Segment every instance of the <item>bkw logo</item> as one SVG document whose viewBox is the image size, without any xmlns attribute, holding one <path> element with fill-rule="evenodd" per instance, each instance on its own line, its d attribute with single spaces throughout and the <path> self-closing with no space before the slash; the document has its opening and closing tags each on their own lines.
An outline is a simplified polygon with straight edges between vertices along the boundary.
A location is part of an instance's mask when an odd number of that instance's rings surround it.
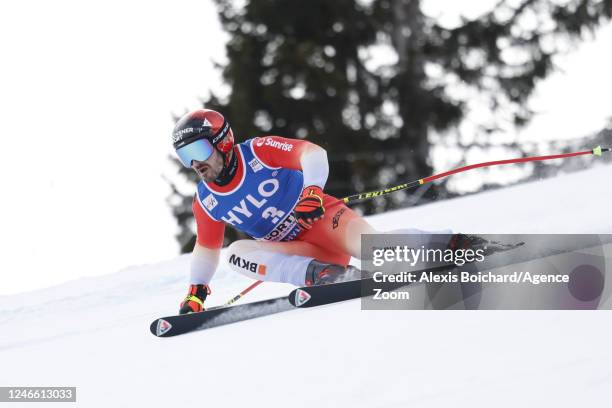
<svg viewBox="0 0 612 408">
<path fill-rule="evenodd" d="M 266 275 L 266 265 L 261 265 L 257 263 L 249 261 L 234 254 L 232 254 L 229 259 L 229 263 L 233 265 L 237 266 L 250 272 L 261 275 Z"/>
</svg>

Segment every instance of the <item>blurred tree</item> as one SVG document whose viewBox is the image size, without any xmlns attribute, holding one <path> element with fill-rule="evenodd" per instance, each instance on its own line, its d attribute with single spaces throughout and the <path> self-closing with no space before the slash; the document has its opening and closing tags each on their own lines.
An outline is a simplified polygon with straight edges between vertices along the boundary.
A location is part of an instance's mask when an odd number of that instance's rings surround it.
<svg viewBox="0 0 612 408">
<path fill-rule="evenodd" d="M 327 148 L 330 157 L 331 175 L 325 190 L 332 194 L 342 196 L 428 175 L 432 170 L 429 163 L 433 129 L 441 133 L 459 123 L 466 114 L 466 106 L 475 96 L 485 100 L 493 118 L 474 139 L 487 142 L 486 136 L 498 128 L 497 120 L 509 119 L 517 126 L 523 125 L 533 116 L 526 103 L 538 80 L 546 77 L 553 68 L 552 57 L 569 42 L 574 42 L 609 20 L 612 13 L 612 0 L 501 0 L 494 9 L 475 20 L 463 20 L 454 27 L 441 26 L 437 19 L 423 13 L 420 0 L 274 0 L 248 1 L 216 0 L 222 24 L 230 36 L 226 49 L 229 61 L 223 68 L 223 78 L 230 88 L 229 96 L 222 98 L 214 94 L 203 104 L 208 108 L 219 110 L 227 116 L 239 141 L 266 133 L 306 139 Z M 180 238 L 183 250 L 190 250 L 194 238 L 190 231 L 191 197 L 184 196 L 175 188 L 171 203 L 175 217 L 183 228 Z M 362 208 L 367 214 L 410 202 L 408 195 L 399 195 L 363 204 Z M 425 200 L 448 194 L 440 185 L 421 192 Z M 379 64 L 381 58 L 391 62 Z"/>
</svg>

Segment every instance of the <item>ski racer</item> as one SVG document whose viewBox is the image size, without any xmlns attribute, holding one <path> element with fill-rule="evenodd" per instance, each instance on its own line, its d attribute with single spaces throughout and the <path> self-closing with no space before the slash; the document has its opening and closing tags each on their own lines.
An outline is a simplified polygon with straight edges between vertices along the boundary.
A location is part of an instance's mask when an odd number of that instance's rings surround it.
<svg viewBox="0 0 612 408">
<path fill-rule="evenodd" d="M 223 115 L 213 110 L 202 109 L 188 113 L 177 122 L 172 135 L 173 145 L 182 164 L 194 170 L 200 178 L 192 206 L 197 228 L 197 239 L 191 259 L 189 291 L 180 306 L 180 314 L 202 311 L 210 289 L 209 285 L 219 264 L 226 223 L 255 239 L 234 241 L 226 250 L 224 260 L 232 270 L 257 280 L 289 283 L 300 287 L 329 283 L 358 270 L 348 265 L 351 257 L 360 258 L 361 234 L 378 233 L 372 226 L 340 200 L 323 192 L 329 172 L 326 150 L 306 140 L 284 138 L 277 136 L 256 137 L 235 145 L 232 129 Z"/>
</svg>

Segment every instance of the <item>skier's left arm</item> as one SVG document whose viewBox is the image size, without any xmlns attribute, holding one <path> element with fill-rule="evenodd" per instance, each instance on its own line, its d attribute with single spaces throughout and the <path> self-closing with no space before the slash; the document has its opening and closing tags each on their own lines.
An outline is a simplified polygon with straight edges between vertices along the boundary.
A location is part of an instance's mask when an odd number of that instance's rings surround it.
<svg viewBox="0 0 612 408">
<path fill-rule="evenodd" d="M 321 147 L 309 141 L 284 138 L 276 136 L 269 136 L 264 138 L 258 138 L 253 141 L 254 150 L 258 157 L 268 166 L 287 168 L 302 171 L 304 180 L 302 193 L 294 211 L 297 220 L 305 229 L 310 229 L 313 223 L 324 217 L 323 196 L 323 190 L 329 174 L 329 166 L 326 151 Z"/>
</svg>

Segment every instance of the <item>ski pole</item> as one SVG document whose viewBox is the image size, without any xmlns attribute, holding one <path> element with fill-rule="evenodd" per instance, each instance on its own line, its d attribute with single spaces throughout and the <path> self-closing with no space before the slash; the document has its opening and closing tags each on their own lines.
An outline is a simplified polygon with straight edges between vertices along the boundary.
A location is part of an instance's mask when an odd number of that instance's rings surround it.
<svg viewBox="0 0 612 408">
<path fill-rule="evenodd" d="M 263 282 L 264 281 L 256 281 L 248 287 L 232 298 L 225 303 L 224 306 L 228 306 L 234 303 L 240 299 L 246 294 Z"/>
<path fill-rule="evenodd" d="M 603 152 L 610 152 L 612 148 L 604 148 L 598 146 L 590 150 L 563 154 L 543 156 L 536 156 L 496 161 L 485 162 L 469 165 L 413 181 L 388 188 L 364 193 L 357 194 L 345 197 L 338 201 L 338 203 L 343 202 L 346 204 L 350 204 L 369 199 L 389 194 L 398 191 L 417 187 L 432 181 L 458 173 L 478 168 L 507 164 L 537 161 L 543 161 L 583 155 L 590 155 L 601 156 Z"/>
</svg>

